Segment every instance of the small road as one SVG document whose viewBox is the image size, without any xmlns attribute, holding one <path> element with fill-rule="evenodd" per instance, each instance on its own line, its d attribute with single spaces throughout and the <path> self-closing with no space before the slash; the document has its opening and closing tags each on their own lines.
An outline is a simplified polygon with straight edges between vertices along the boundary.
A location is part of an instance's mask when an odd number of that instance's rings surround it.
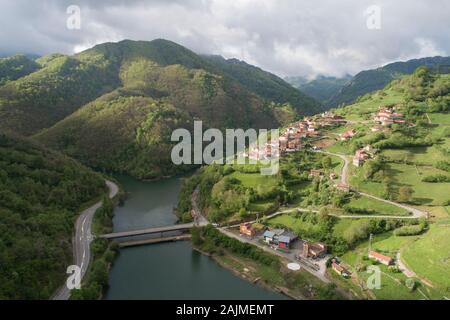
<svg viewBox="0 0 450 320">
<path fill-rule="evenodd" d="M 348 185 L 348 170 L 350 162 L 348 158 L 348 156 L 346 156 L 339 154 L 323 151 L 318 151 L 318 152 L 333 156 L 339 157 L 340 158 L 344 161 L 344 165 L 340 176 L 340 182 Z"/>
<path fill-rule="evenodd" d="M 399 269 L 403 274 L 409 278 L 417 277 L 416 273 L 409 269 L 407 267 L 402 261 L 401 259 L 401 255 L 400 251 L 399 251 L 396 256 L 396 262 Z"/>
<path fill-rule="evenodd" d="M 73 240 L 73 244 L 74 264 L 80 267 L 81 271 L 81 278 L 82 280 L 88 268 L 90 260 L 90 244 L 94 238 L 92 234 L 91 229 L 93 218 L 96 211 L 98 209 L 102 206 L 102 201 L 100 201 L 83 211 L 78 218 L 75 225 L 75 236 Z M 65 283 L 58 291 L 52 299 L 55 300 L 68 300 L 70 297 L 70 292 Z M 106 184 L 109 189 L 109 198 L 114 198 L 117 194 L 119 190 L 118 186 L 114 183 L 108 180 L 105 180 Z"/>
</svg>

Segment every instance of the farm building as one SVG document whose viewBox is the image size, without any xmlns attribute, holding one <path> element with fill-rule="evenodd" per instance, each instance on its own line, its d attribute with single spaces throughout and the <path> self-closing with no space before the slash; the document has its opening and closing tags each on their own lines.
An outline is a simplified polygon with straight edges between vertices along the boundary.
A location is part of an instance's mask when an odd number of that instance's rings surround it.
<svg viewBox="0 0 450 320">
<path fill-rule="evenodd" d="M 270 244 L 274 242 L 276 236 L 274 232 L 269 230 L 268 230 L 264 232 L 263 236 L 264 240 L 266 243 Z"/>
<path fill-rule="evenodd" d="M 370 251 L 368 257 L 369 255 L 369 258 L 373 259 L 383 264 L 388 266 L 392 264 L 393 263 L 393 259 L 391 257 L 387 256 L 384 255 L 375 251 Z"/>
<path fill-rule="evenodd" d="M 341 139 L 342 141 L 346 141 L 349 140 L 355 136 L 357 132 L 355 131 L 357 130 L 354 129 L 350 130 L 346 132 L 341 135 Z"/>
<path fill-rule="evenodd" d="M 291 245 L 294 241 L 298 239 L 298 236 L 290 232 L 283 229 L 272 229 L 274 230 L 269 230 L 265 231 L 263 235 L 264 241 L 268 244 L 273 244 L 277 245 L 279 249 L 288 250 L 290 249 Z"/>
<path fill-rule="evenodd" d="M 252 237 L 256 235 L 256 231 L 253 227 L 251 223 L 241 223 L 240 226 L 240 234 Z"/>
<path fill-rule="evenodd" d="M 359 167 L 363 165 L 370 157 L 366 150 L 362 149 L 358 150 L 357 150 L 354 157 L 353 158 L 353 165 L 357 167 Z"/>
<path fill-rule="evenodd" d="M 322 172 L 321 170 L 313 169 L 309 171 L 311 172 L 310 173 L 309 176 L 312 177 L 318 177 L 322 176 Z"/>
<path fill-rule="evenodd" d="M 340 182 L 336 185 L 336 188 L 341 191 L 348 192 L 350 191 L 350 186 L 347 184 Z"/>
<path fill-rule="evenodd" d="M 332 260 L 332 264 L 331 266 L 334 271 L 338 274 L 344 277 L 348 277 L 350 274 L 347 270 L 346 268 L 345 268 L 339 263 L 334 259 Z"/>
<path fill-rule="evenodd" d="M 327 248 L 325 244 L 321 243 L 309 243 L 305 241 L 303 244 L 303 256 L 306 258 L 319 258 L 326 254 L 327 250 Z"/>
</svg>

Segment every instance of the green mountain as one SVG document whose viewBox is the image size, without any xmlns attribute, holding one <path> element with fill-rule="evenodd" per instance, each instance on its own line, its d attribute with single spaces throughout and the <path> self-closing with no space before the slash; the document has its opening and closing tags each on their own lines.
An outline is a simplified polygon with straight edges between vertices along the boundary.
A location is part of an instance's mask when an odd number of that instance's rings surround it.
<svg viewBox="0 0 450 320">
<path fill-rule="evenodd" d="M 44 148 L 31 141 L 0 132 L 0 295 L 0 299 L 48 299 L 51 295 L 64 281 L 66 267 L 72 260 L 72 248 L 71 241 L 73 228 L 80 206 L 106 192 L 105 184 L 101 176 L 93 172 L 70 158 Z"/>
<path fill-rule="evenodd" d="M 226 59 L 217 55 L 205 55 L 203 57 L 225 74 L 236 81 L 249 90 L 268 100 L 280 103 L 290 103 L 300 115 L 311 115 L 322 111 L 319 103 L 313 99 L 301 92 L 279 77 L 266 71 L 242 61 L 235 59 Z"/>
<path fill-rule="evenodd" d="M 335 95 L 349 82 L 352 77 L 349 74 L 341 78 L 332 77 L 320 76 L 313 80 L 309 81 L 302 77 L 287 77 L 285 80 L 304 93 L 322 103 L 322 104 L 326 104 L 327 100 Z"/>
<path fill-rule="evenodd" d="M 60 55 L 53 55 L 36 60 L 41 66 L 38 70 L 14 81 L 10 81 L 0 87 L 0 127 L 26 135 L 30 135 L 42 129 L 50 126 L 69 115 L 83 105 L 105 93 L 119 86 L 118 71 L 117 66 L 105 59 L 92 60 Z"/>
<path fill-rule="evenodd" d="M 40 68 L 39 64 L 23 55 L 16 55 L 10 57 L 0 58 L 0 85 L 4 84 L 8 81 L 12 81 L 27 75 L 38 70 Z"/>
<path fill-rule="evenodd" d="M 327 101 L 327 106 L 334 107 L 349 104 L 353 102 L 359 97 L 366 94 L 383 88 L 393 80 L 399 78 L 404 75 L 411 74 L 420 66 L 425 66 L 431 69 L 448 69 L 450 65 L 450 57 L 428 57 L 430 58 L 415 59 L 404 62 L 397 62 L 389 64 L 378 69 L 363 71 L 354 76 L 354 78 L 350 81 L 335 95 L 331 99 Z"/>
<path fill-rule="evenodd" d="M 173 166 L 170 156 L 170 152 L 174 144 L 170 140 L 171 132 L 177 128 L 186 128 L 191 130 L 195 119 L 202 119 L 204 127 L 224 128 L 275 128 L 293 120 L 298 114 L 288 105 L 277 104 L 262 97 L 221 71 L 208 61 L 189 50 L 172 42 L 164 40 L 156 40 L 149 42 L 123 41 L 119 43 L 109 43 L 100 45 L 72 57 L 57 57 L 48 59 L 47 65 L 53 65 L 53 60 L 70 59 L 84 65 L 117 72 L 110 84 L 119 84 L 115 89 L 90 101 L 70 115 L 35 136 L 38 140 L 51 147 L 62 151 L 80 160 L 89 165 L 127 173 L 140 178 L 150 179 L 174 174 L 186 168 Z"/>
</svg>

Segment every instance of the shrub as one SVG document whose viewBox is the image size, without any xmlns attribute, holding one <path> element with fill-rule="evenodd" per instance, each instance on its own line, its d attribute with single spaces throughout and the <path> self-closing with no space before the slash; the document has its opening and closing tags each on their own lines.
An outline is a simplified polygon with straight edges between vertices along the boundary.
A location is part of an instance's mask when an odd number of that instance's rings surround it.
<svg viewBox="0 0 450 320">
<path fill-rule="evenodd" d="M 422 180 L 423 182 L 434 183 L 441 183 L 450 182 L 450 176 L 445 175 L 441 174 L 437 174 L 435 175 L 431 175 L 423 178 Z"/>
<path fill-rule="evenodd" d="M 424 224 L 420 224 L 418 225 L 404 226 L 394 230 L 394 235 L 397 236 L 409 236 L 418 235 L 422 233 L 425 229 L 426 228 Z"/>
</svg>

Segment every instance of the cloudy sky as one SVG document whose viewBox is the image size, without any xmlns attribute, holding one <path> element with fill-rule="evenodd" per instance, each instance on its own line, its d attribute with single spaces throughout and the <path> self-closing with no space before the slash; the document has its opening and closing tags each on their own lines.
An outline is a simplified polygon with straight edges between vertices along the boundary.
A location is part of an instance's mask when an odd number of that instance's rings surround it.
<svg viewBox="0 0 450 320">
<path fill-rule="evenodd" d="M 259 66 L 281 76 L 294 75 L 313 77 L 319 74 L 339 76 L 348 73 L 353 74 L 365 69 L 376 67 L 394 61 L 436 55 L 450 55 L 450 1 L 446 0 L 281 0 L 114 0 L 0 0 L 0 55 L 15 53 L 33 53 L 41 55 L 54 52 L 71 54 L 105 41 L 118 41 L 123 39 L 148 40 L 163 38 L 177 42 L 199 53 L 219 54 L 229 58 L 234 57 Z M 67 29 L 67 20 L 72 17 L 66 12 L 69 5 L 77 5 L 81 10 L 81 29 Z M 373 5 L 380 9 L 379 14 Z"/>
</svg>

